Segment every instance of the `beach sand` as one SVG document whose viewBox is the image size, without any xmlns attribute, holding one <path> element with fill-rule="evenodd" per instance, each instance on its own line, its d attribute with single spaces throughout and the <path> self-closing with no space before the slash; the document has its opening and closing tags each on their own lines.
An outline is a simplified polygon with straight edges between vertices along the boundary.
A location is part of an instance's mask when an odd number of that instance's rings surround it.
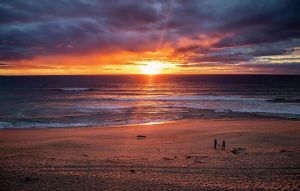
<svg viewBox="0 0 300 191">
<path fill-rule="evenodd" d="M 277 119 L 237 119 L 235 120 L 189 120 L 160 124 L 111 127 L 47 129 L 0 129 L 0 190 L 155 190 L 285 190 L 300 190 L 300 121 Z M 222 151 L 219 144 L 216 151 L 212 148 L 215 137 L 220 142 L 226 140 L 226 150 Z"/>
</svg>

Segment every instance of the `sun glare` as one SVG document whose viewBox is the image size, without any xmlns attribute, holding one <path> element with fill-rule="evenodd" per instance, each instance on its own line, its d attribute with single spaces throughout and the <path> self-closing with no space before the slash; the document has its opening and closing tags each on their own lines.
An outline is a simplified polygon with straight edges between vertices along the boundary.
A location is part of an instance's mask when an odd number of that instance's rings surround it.
<svg viewBox="0 0 300 191">
<path fill-rule="evenodd" d="M 147 62 L 143 62 L 141 68 L 140 66 L 141 73 L 145 74 L 150 75 L 160 74 L 163 68 L 163 63 L 159 61 L 145 61 Z"/>
</svg>

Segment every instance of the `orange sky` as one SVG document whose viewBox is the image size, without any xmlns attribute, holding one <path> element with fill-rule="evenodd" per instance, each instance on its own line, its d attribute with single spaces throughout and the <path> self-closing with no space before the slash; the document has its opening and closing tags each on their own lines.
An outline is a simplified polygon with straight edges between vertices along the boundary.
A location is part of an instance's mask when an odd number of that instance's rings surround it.
<svg viewBox="0 0 300 191">
<path fill-rule="evenodd" d="M 135 51 L 113 50 L 109 52 L 99 53 L 95 52 L 82 54 L 60 54 L 44 56 L 38 56 L 28 59 L 15 60 L 11 61 L 6 61 L 7 66 L 0 67 L 0 75 L 79 75 L 102 74 L 147 74 L 151 73 L 156 74 L 215 74 L 238 73 L 258 73 L 257 69 L 248 68 L 246 72 L 237 65 L 233 66 L 220 66 L 210 65 L 210 63 L 205 63 L 199 67 L 199 63 L 187 63 L 188 58 L 194 55 L 190 52 L 184 52 L 178 53 L 176 50 L 194 46 L 201 47 L 210 47 L 214 43 L 218 42 L 221 36 L 215 36 L 211 37 L 203 35 L 199 35 L 199 39 L 195 40 L 185 37 L 177 39 L 176 49 L 170 45 L 166 44 L 156 51 Z M 146 71 L 150 68 L 156 68 L 155 71 Z"/>
<path fill-rule="evenodd" d="M 192 71 L 188 68 L 185 69 L 181 67 L 182 63 L 185 61 L 184 55 L 176 55 L 171 47 L 161 49 L 160 51 L 131 52 L 127 51 L 113 51 L 105 53 L 96 53 L 73 55 L 58 55 L 40 56 L 29 59 L 24 59 L 15 61 L 5 62 L 9 63 L 10 67 L 0 67 L 0 75 L 39 75 L 82 74 L 143 74 L 147 73 L 146 68 L 149 65 L 153 63 L 159 67 L 158 73 L 164 74 L 177 73 L 205 73 L 210 72 L 208 68 L 204 68 Z M 183 46 L 192 44 L 192 41 L 187 39 L 180 39 L 179 45 Z"/>
</svg>

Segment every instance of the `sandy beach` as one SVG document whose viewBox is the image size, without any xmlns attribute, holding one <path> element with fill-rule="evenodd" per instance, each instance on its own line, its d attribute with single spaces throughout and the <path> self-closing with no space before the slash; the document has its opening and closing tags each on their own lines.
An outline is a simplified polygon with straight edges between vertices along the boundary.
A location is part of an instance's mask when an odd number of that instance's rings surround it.
<svg viewBox="0 0 300 191">
<path fill-rule="evenodd" d="M 277 119 L 238 119 L 236 120 L 184 120 L 170 123 L 158 124 L 109 127 L 46 129 L 0 129 L 0 190 L 257 190 L 294 190 L 300 190 L 300 121 Z M 226 149 L 222 152 L 220 144 L 224 139 L 226 143 Z M 218 141 L 218 148 L 214 151 L 213 144 L 215 137 Z"/>
</svg>

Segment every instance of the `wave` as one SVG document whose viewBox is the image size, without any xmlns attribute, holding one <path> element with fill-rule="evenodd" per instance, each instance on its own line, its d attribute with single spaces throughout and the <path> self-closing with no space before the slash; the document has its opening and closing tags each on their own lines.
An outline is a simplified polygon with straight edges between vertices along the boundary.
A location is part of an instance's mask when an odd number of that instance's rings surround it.
<svg viewBox="0 0 300 191">
<path fill-rule="evenodd" d="M 268 99 L 264 98 L 253 98 L 249 97 L 233 96 L 221 96 L 203 95 L 199 95 L 195 96 L 159 96 L 155 97 L 131 98 L 112 98 L 113 100 L 124 101 L 138 101 L 142 100 L 151 101 L 265 101 Z"/>
<path fill-rule="evenodd" d="M 96 122 L 86 122 L 88 123 L 78 122 L 63 123 L 57 122 L 43 122 L 45 123 L 39 122 L 8 122 L 0 121 L 0 129 L 13 128 L 66 128 L 87 127 L 97 127 L 95 126 L 102 127 L 116 126 L 125 125 L 136 125 L 157 123 L 161 123 L 163 122 L 177 120 L 181 118 L 179 117 L 172 117 L 174 118 L 156 119 L 148 119 L 121 121 L 116 121 Z"/>
<path fill-rule="evenodd" d="M 261 109 L 255 109 L 257 110 L 249 109 L 235 109 L 231 110 L 224 110 L 223 113 L 241 113 L 250 114 L 254 114 L 258 116 L 262 116 L 277 117 L 289 119 L 300 119 L 300 115 L 299 113 L 291 112 L 280 112 L 267 110 Z"/>
<path fill-rule="evenodd" d="M 300 99 L 292 99 L 278 98 L 273 98 L 275 99 L 267 100 L 268 102 L 281 103 L 300 103 Z"/>
<path fill-rule="evenodd" d="M 71 87 L 73 88 L 57 88 L 53 90 L 64 91 L 93 91 L 97 89 L 92 88 L 83 88 L 81 87 L 77 88 Z"/>
<path fill-rule="evenodd" d="M 85 127 L 92 126 L 92 124 L 84 123 L 50 123 L 32 122 L 21 122 L 17 123 L 11 122 L 0 122 L 0 128 L 57 128 L 62 127 L 60 128 L 71 127 Z"/>
<path fill-rule="evenodd" d="M 226 101 L 215 103 L 217 102 L 202 102 L 198 103 L 196 102 L 176 103 L 171 106 L 175 107 L 182 107 L 194 109 L 211 109 L 216 111 L 217 112 L 235 112 L 256 113 L 261 113 L 282 114 L 287 114 L 300 115 L 300 105 L 296 103 L 297 104 L 280 104 L 263 101 L 249 100 L 251 101 L 226 102 Z"/>
<path fill-rule="evenodd" d="M 262 114 L 267 115 L 265 114 L 272 116 L 276 116 L 289 117 L 287 118 L 293 117 L 293 118 L 295 117 L 300 119 L 300 113 L 299 113 L 295 111 L 279 111 L 275 110 L 261 109 L 244 109 L 240 108 L 242 109 L 229 109 L 219 110 L 219 112 L 234 112 L 243 113 L 247 113 Z"/>
<path fill-rule="evenodd" d="M 99 110 L 114 110 L 114 111 L 122 109 L 129 109 L 135 107 L 133 106 L 74 106 L 76 107 L 71 107 L 73 108 L 77 110 L 77 111 L 86 112 L 91 112 Z"/>
<path fill-rule="evenodd" d="M 140 108 L 140 111 L 149 111 L 162 112 L 169 111 L 181 113 L 186 112 L 193 112 L 194 109 L 199 110 L 212 110 L 217 113 L 229 113 L 233 112 L 242 113 L 253 113 L 257 114 L 262 113 L 266 113 L 270 115 L 279 116 L 285 115 L 285 116 L 289 115 L 296 116 L 300 117 L 300 107 L 294 104 L 292 105 L 273 105 L 273 103 L 252 101 L 248 101 L 246 102 L 240 102 L 234 103 L 230 102 L 226 103 L 227 102 L 221 102 L 217 104 L 210 102 L 199 102 L 201 103 L 193 102 L 180 102 L 157 105 L 153 105 L 151 102 L 149 106 L 146 104 L 142 106 L 134 103 L 129 105 L 123 106 L 119 105 L 105 106 L 76 106 L 75 109 L 81 112 L 92 112 L 104 110 L 110 110 L 113 112 L 127 112 L 126 108 L 127 109 L 136 108 Z"/>
<path fill-rule="evenodd" d="M 265 101 L 269 100 L 265 98 L 251 97 L 231 96 L 225 96 L 205 95 L 182 95 L 177 96 L 149 96 L 141 97 L 133 96 L 127 97 L 111 96 L 91 97 L 86 96 L 86 97 L 75 98 L 73 97 L 61 99 L 54 99 L 62 101 L 64 100 L 73 101 L 95 101 L 99 102 L 104 101 L 118 101 L 125 102 L 146 101 L 160 101 L 164 102 L 169 101 Z"/>
</svg>

